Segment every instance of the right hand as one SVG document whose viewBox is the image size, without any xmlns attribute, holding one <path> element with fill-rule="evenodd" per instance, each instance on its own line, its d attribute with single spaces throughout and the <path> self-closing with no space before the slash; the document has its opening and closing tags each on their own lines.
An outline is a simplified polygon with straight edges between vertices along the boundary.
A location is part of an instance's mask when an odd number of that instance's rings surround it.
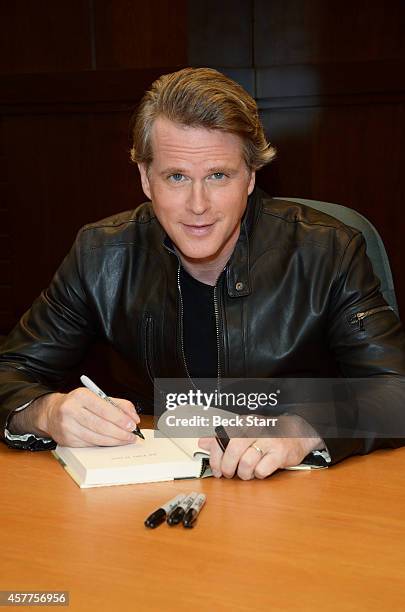
<svg viewBox="0 0 405 612">
<path fill-rule="evenodd" d="M 113 446 L 134 443 L 138 437 L 130 432 L 141 422 L 133 404 L 128 400 L 116 398 L 111 398 L 118 407 L 100 398 L 94 393 L 81 386 L 67 394 L 53 393 L 39 398 L 23 411 L 35 410 L 36 416 L 34 424 L 38 430 L 53 438 L 59 445 L 76 447 L 97 446 Z M 20 413 L 16 413 L 13 418 L 17 417 Z"/>
</svg>

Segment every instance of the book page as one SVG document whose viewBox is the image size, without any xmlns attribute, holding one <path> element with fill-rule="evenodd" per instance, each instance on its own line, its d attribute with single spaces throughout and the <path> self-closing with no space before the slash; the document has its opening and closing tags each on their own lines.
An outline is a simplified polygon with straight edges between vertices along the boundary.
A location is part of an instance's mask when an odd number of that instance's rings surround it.
<svg viewBox="0 0 405 612">
<path fill-rule="evenodd" d="M 198 442 L 199 438 L 171 438 L 171 441 L 183 451 L 191 458 L 199 458 L 209 457 L 209 452 L 203 449 L 198 446 Z"/>
<path fill-rule="evenodd" d="M 166 438 L 154 438 L 154 430 L 148 429 L 141 429 L 146 440 L 138 439 L 134 444 L 109 447 L 95 447 L 75 448 L 58 446 L 56 450 L 58 455 L 64 460 L 70 461 L 74 458 L 82 464 L 86 470 L 97 469 L 97 470 L 118 468 L 136 465 L 147 465 L 156 464 L 164 462 L 183 462 L 188 460 L 189 456 L 184 453 L 181 449 Z"/>
</svg>

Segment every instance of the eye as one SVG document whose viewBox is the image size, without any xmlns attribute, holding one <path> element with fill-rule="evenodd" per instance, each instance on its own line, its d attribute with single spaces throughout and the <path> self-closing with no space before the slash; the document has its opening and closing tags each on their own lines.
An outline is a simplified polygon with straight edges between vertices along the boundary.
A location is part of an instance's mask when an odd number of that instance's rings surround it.
<svg viewBox="0 0 405 612">
<path fill-rule="evenodd" d="M 179 173 L 176 173 L 169 176 L 169 180 L 172 182 L 174 182 L 178 183 L 183 181 L 184 177 L 185 176 Z"/>
<path fill-rule="evenodd" d="M 222 172 L 216 172 L 211 175 L 214 180 L 220 180 L 224 179 L 226 175 Z"/>
</svg>

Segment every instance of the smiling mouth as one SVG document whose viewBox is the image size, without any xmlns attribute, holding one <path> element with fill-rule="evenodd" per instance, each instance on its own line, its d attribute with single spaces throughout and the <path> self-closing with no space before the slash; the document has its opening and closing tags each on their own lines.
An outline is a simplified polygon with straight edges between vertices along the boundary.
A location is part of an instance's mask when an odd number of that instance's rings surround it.
<svg viewBox="0 0 405 612">
<path fill-rule="evenodd" d="M 204 235 L 209 232 L 214 225 L 214 222 L 213 222 L 209 224 L 186 224 L 184 223 L 182 224 L 185 230 L 189 233 L 195 235 Z"/>
<path fill-rule="evenodd" d="M 204 228 L 212 226 L 214 223 L 213 221 L 212 223 L 206 224 L 189 224 L 183 223 L 184 226 L 190 228 Z"/>
</svg>

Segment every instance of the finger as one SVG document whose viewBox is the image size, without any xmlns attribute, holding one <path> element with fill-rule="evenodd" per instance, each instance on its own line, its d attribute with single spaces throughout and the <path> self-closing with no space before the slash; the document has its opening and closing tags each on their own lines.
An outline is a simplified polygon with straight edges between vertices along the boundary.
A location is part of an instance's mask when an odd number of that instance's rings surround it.
<svg viewBox="0 0 405 612">
<path fill-rule="evenodd" d="M 237 468 L 237 475 L 243 480 L 249 480 L 255 478 L 255 469 L 258 464 L 261 460 L 264 454 L 260 453 L 251 446 L 249 447 L 240 458 Z"/>
<path fill-rule="evenodd" d="M 111 400 L 120 408 L 131 418 L 138 424 L 140 422 L 140 418 L 133 403 L 128 400 L 124 400 L 126 399 L 112 397 Z"/>
<path fill-rule="evenodd" d="M 203 449 L 208 451 L 209 450 L 210 450 L 211 445 L 215 440 L 216 439 L 211 437 L 209 438 L 200 438 L 198 441 L 198 446 Z"/>
<path fill-rule="evenodd" d="M 240 459 L 246 450 L 251 444 L 255 440 L 250 438 L 234 438 L 230 440 L 230 441 L 223 456 L 220 468 L 223 475 L 227 478 L 232 478 L 235 474 Z"/>
<path fill-rule="evenodd" d="M 118 441 L 127 442 L 131 440 L 135 437 L 131 432 L 135 429 L 136 426 L 127 416 L 124 422 L 125 427 L 124 428 L 96 414 L 91 412 L 85 408 L 76 411 L 74 420 L 83 427 L 97 434 L 111 438 L 114 438 Z"/>
<path fill-rule="evenodd" d="M 126 409 L 122 409 L 121 405 L 115 405 L 99 397 L 95 394 L 87 389 L 79 388 L 68 395 L 64 403 L 70 410 L 77 410 L 78 406 L 86 408 L 88 412 L 92 413 L 103 419 L 112 423 L 123 430 L 128 431 L 133 431 L 140 420 L 138 414 L 132 414 L 133 418 L 128 415 L 127 411 L 131 403 L 126 400 L 121 400 L 114 398 L 118 402 L 122 402 L 122 406 Z"/>
<path fill-rule="evenodd" d="M 215 438 L 211 438 L 210 445 L 208 449 L 210 453 L 210 466 L 214 477 L 219 478 L 222 476 L 221 465 L 223 454 L 224 454 Z"/>
<path fill-rule="evenodd" d="M 273 450 L 269 450 L 260 461 L 256 464 L 254 471 L 254 476 L 259 479 L 263 479 L 267 477 L 273 473 L 282 466 L 282 459 L 280 455 Z"/>
<path fill-rule="evenodd" d="M 216 477 L 221 477 L 222 475 L 220 468 L 221 461 L 223 453 L 218 444 L 217 439 L 210 437 L 212 438 L 200 438 L 198 441 L 198 446 L 203 449 L 210 453 L 210 465 L 212 473 Z"/>
<path fill-rule="evenodd" d="M 102 446 L 117 446 L 130 444 L 137 442 L 137 436 L 132 434 L 130 439 L 126 440 L 118 440 L 117 438 L 106 435 L 100 434 L 85 427 L 79 424 L 76 424 L 75 433 L 64 434 L 63 441 L 58 440 L 59 444 L 68 446 L 77 447 Z"/>
<path fill-rule="evenodd" d="M 293 466 L 301 463 L 302 459 L 308 454 L 307 450 L 307 439 L 295 438 L 273 438 L 273 439 L 266 441 L 270 443 L 262 445 L 263 450 L 265 450 L 267 454 L 271 450 L 274 457 L 278 459 L 279 463 L 278 467 L 283 468 Z M 261 442 L 257 442 L 261 445 Z"/>
</svg>

